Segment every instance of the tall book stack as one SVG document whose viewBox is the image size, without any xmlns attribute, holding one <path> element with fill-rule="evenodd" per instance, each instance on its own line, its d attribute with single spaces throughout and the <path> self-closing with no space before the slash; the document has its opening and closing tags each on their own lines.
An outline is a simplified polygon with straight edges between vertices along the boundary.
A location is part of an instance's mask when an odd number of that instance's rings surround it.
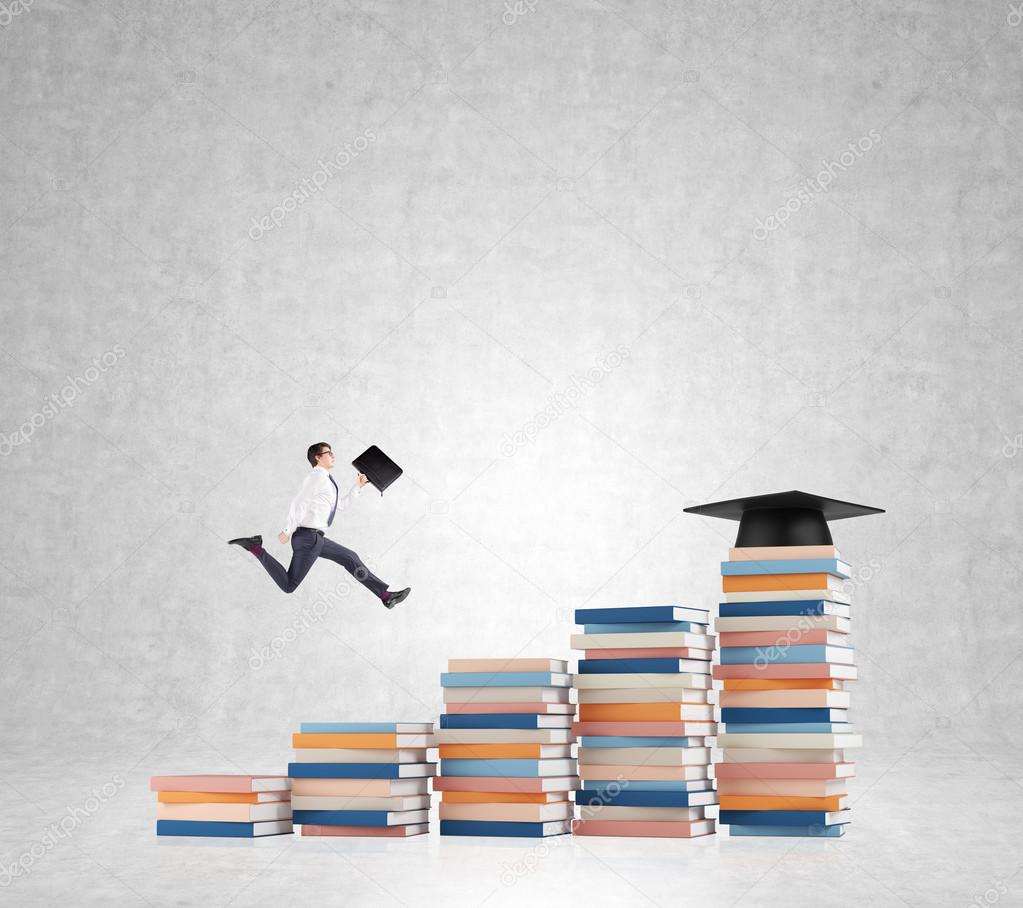
<svg viewBox="0 0 1023 908">
<path fill-rule="evenodd" d="M 851 572 L 834 545 L 733 547 L 721 568 L 726 601 L 719 605 L 720 665 L 714 667 L 714 677 L 724 682 L 720 698 L 723 733 L 717 738 L 724 762 L 716 768 L 721 805 L 720 822 L 729 826 L 730 835 L 840 837 L 851 815 L 847 807 L 846 780 L 854 773 L 846 751 L 861 744 L 860 736 L 852 734 L 848 718 L 850 696 L 844 685 L 856 677 L 853 648 L 849 645 L 850 597 L 841 587 Z"/>
<path fill-rule="evenodd" d="M 293 831 L 289 778 L 282 776 L 260 775 L 173 775 L 151 777 L 150 790 L 157 792 L 157 818 L 156 833 L 160 836 L 186 836 L 248 838 L 289 833 Z"/>
<path fill-rule="evenodd" d="M 428 762 L 428 748 L 434 747 L 433 723 L 383 722 L 304 722 L 292 739 L 296 762 L 289 763 L 295 824 L 300 824 L 302 836 L 410 837 L 428 832 L 430 800 L 429 785 L 437 764 Z"/>
<path fill-rule="evenodd" d="M 575 678 L 580 716 L 572 728 L 579 738 L 579 771 L 583 788 L 575 796 L 581 812 L 573 831 L 579 835 L 689 838 L 714 833 L 716 824 L 705 812 L 717 800 L 708 768 L 712 758 L 708 738 L 717 732 L 709 691 L 714 639 L 708 632 L 708 611 L 678 606 L 578 609 L 575 616 L 585 633 L 572 635 L 572 648 L 583 651 Z"/>
<path fill-rule="evenodd" d="M 445 708 L 436 737 L 440 752 L 440 774 L 434 786 L 443 793 L 440 808 L 440 835 L 540 837 L 570 833 L 573 810 L 570 794 L 579 787 L 575 760 L 571 758 L 573 706 L 570 701 L 570 678 L 565 660 L 516 658 L 512 659 L 449 659 L 448 672 L 441 675 Z"/>
</svg>

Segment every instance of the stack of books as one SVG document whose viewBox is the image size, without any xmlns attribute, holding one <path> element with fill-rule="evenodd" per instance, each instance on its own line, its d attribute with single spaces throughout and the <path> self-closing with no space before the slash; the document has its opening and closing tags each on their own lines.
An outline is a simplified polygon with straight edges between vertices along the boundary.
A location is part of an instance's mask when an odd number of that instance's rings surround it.
<svg viewBox="0 0 1023 908">
<path fill-rule="evenodd" d="M 437 765 L 428 761 L 428 748 L 434 747 L 433 723 L 383 722 L 304 722 L 292 739 L 296 761 L 289 764 L 295 824 L 300 824 L 302 836 L 408 837 L 429 832 L 430 784 Z"/>
<path fill-rule="evenodd" d="M 571 757 L 573 708 L 570 699 L 570 677 L 565 660 L 516 658 L 512 659 L 455 659 L 448 662 L 448 672 L 441 675 L 445 708 L 436 737 L 440 752 L 440 774 L 434 786 L 443 793 L 440 808 L 440 835 L 540 837 L 570 833 L 573 810 L 570 794 L 579 787 L 575 760 Z"/>
<path fill-rule="evenodd" d="M 289 833 L 293 832 L 290 782 L 287 777 L 267 775 L 174 775 L 151 777 L 150 790 L 157 792 L 157 836 L 243 837 L 248 838 Z"/>
<path fill-rule="evenodd" d="M 851 733 L 848 717 L 850 696 L 844 684 L 856 677 L 853 648 L 849 645 L 850 597 L 842 588 L 850 570 L 833 545 L 734 547 L 722 567 L 724 597 L 716 627 L 720 636 L 720 665 L 714 666 L 713 676 L 723 682 L 720 700 L 723 733 L 717 738 L 723 761 L 716 769 L 720 799 L 720 822 L 729 826 L 731 835 L 839 837 L 843 834 L 850 815 L 847 805 L 846 780 L 854 774 L 846 751 L 861 744 L 860 736 Z"/>
<path fill-rule="evenodd" d="M 574 826 L 575 834 L 605 836 L 693 837 L 714 833 L 715 821 L 706 812 L 717 800 L 710 774 L 711 753 L 708 738 L 716 734 L 710 675 L 715 640 L 708 632 L 708 611 L 678 606 L 578 609 L 574 617 L 585 633 L 572 635 L 572 648 L 584 651 L 575 680 L 579 704 L 579 720 L 572 728 L 580 740 L 578 756 L 582 789 L 575 794 L 581 813 Z"/>
</svg>

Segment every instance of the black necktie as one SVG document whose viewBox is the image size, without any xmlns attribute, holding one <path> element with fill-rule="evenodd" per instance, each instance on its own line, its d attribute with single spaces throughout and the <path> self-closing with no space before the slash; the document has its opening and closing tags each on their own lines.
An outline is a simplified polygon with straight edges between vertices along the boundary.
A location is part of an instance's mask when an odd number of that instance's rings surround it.
<svg viewBox="0 0 1023 908">
<path fill-rule="evenodd" d="M 335 501 L 327 521 L 328 528 L 331 526 L 336 512 L 339 496 L 339 489 L 332 475 L 328 474 L 328 478 L 335 489 Z"/>
</svg>

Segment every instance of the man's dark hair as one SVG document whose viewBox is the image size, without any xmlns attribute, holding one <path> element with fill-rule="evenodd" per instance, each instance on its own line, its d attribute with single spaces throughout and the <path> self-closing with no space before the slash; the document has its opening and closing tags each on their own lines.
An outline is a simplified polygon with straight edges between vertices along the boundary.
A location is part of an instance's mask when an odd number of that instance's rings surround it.
<svg viewBox="0 0 1023 908">
<path fill-rule="evenodd" d="M 316 465 L 317 456 L 321 454 L 326 450 L 331 448 L 330 443 L 325 442 L 321 442 L 311 445 L 308 449 L 307 454 L 307 458 L 311 466 L 315 467 Z"/>
</svg>

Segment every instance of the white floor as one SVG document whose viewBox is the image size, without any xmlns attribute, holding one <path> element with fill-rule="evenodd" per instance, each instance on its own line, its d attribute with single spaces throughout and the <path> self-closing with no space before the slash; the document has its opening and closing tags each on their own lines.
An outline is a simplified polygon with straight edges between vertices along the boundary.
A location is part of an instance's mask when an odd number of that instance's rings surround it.
<svg viewBox="0 0 1023 908">
<path fill-rule="evenodd" d="M 193 771 L 143 761 L 128 771 L 97 755 L 42 761 L 23 755 L 2 757 L 0 796 L 0 905 L 231 906 L 378 905 L 439 906 L 511 905 L 810 906 L 1023 906 L 1020 835 L 1023 830 L 1023 801 L 1018 758 L 998 754 L 982 760 L 967 751 L 882 753 L 867 748 L 858 761 L 859 776 L 852 785 L 854 820 L 849 833 L 839 841 L 729 838 L 726 833 L 690 841 L 558 837 L 541 841 L 450 838 L 434 834 L 405 841 L 307 840 L 295 835 L 248 841 L 156 838 L 148 776 L 153 772 Z M 28 869 L 12 877 L 10 867 L 20 860 Z M 45 832 L 53 823 L 67 831 Z"/>
</svg>

